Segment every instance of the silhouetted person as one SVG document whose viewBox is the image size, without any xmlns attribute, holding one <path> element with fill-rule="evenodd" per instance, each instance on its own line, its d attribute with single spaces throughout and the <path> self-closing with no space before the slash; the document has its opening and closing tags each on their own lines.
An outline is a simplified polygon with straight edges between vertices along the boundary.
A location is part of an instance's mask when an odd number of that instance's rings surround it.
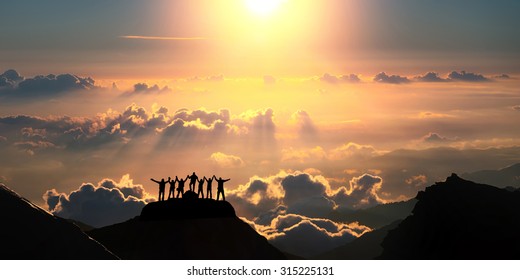
<svg viewBox="0 0 520 280">
<path fill-rule="evenodd" d="M 175 197 L 179 198 L 179 195 L 184 195 L 184 185 L 187 180 L 188 176 L 186 179 L 178 179 L 177 175 L 175 181 L 178 182 L 177 192 L 177 196 Z"/>
<path fill-rule="evenodd" d="M 216 178 L 214 174 L 210 179 L 206 178 L 207 183 L 207 187 L 206 198 L 211 199 L 212 199 L 212 183 L 214 179 L 215 178 Z"/>
<path fill-rule="evenodd" d="M 203 185 L 206 179 L 205 175 L 202 179 L 198 180 L 197 179 L 198 184 L 198 188 L 197 197 L 201 196 L 204 199 Z"/>
<path fill-rule="evenodd" d="M 217 179 L 216 180 L 218 184 L 217 193 L 217 200 L 219 200 L 220 193 L 221 195 L 222 193 L 222 197 L 225 202 L 224 185 L 224 183 L 230 180 L 231 179 L 222 179 L 222 177 L 220 177 Z"/>
<path fill-rule="evenodd" d="M 192 175 L 188 175 L 187 179 L 188 178 L 190 178 L 190 181 L 189 186 L 191 191 L 195 191 L 195 185 L 198 180 L 198 176 L 197 176 L 194 171 Z"/>
<path fill-rule="evenodd" d="M 162 181 L 153 180 L 155 179 L 151 178 L 151 181 L 156 182 L 158 185 L 159 183 L 159 192 L 158 201 L 164 201 L 165 192 L 166 182 L 163 177 L 161 180 Z"/>
<path fill-rule="evenodd" d="M 168 181 L 165 181 L 170 184 L 168 199 L 170 199 L 170 197 L 175 198 L 175 182 L 176 182 L 175 180 L 171 180 L 171 177 L 168 177 Z"/>
</svg>

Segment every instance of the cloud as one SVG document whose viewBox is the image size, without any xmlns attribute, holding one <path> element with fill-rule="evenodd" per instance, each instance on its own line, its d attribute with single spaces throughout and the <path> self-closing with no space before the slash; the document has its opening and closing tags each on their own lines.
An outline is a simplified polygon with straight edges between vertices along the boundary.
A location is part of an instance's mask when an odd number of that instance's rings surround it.
<svg viewBox="0 0 520 280">
<path fill-rule="evenodd" d="M 277 81 L 275 77 L 269 75 L 265 75 L 263 78 L 264 84 L 267 85 L 272 85 L 276 84 Z"/>
<path fill-rule="evenodd" d="M 138 84 L 134 84 L 134 89 L 131 91 L 125 93 L 125 95 L 139 94 L 143 94 L 158 93 L 171 92 L 171 88 L 170 90 L 167 85 L 161 88 L 156 84 L 152 86 L 148 86 L 148 84 L 144 83 L 136 83 Z"/>
<path fill-rule="evenodd" d="M 452 71 L 448 76 L 448 78 L 454 81 L 475 82 L 484 82 L 489 81 L 491 80 L 487 78 L 482 75 L 464 71 L 459 72 L 455 71 Z"/>
<path fill-rule="evenodd" d="M 511 79 L 511 77 L 507 74 L 500 74 L 502 75 L 498 75 L 493 78 L 499 79 L 503 79 L 508 80 L 506 79 Z"/>
<path fill-rule="evenodd" d="M 358 177 L 353 177 L 350 181 L 350 186 L 347 188 L 342 186 L 332 197 L 338 204 L 344 207 L 354 208 L 355 209 L 371 207 L 383 203 L 388 203 L 385 199 L 381 198 L 380 194 L 383 182 L 382 178 L 378 176 L 365 173 Z"/>
<path fill-rule="evenodd" d="M 223 73 L 218 75 L 214 75 L 205 77 L 200 77 L 196 76 L 188 78 L 187 81 L 203 81 L 220 82 L 225 80 Z"/>
<path fill-rule="evenodd" d="M 15 86 L 16 84 L 24 79 L 24 77 L 20 76 L 18 72 L 12 69 L 6 71 L 0 75 L 0 90 L 4 87 L 11 88 Z"/>
<path fill-rule="evenodd" d="M 84 78 L 71 74 L 64 74 L 56 75 L 50 74 L 45 76 L 43 75 L 39 75 L 32 78 L 25 78 L 21 76 L 14 70 L 9 70 L 0 75 L 0 95 L 12 98 L 33 97 L 41 97 L 52 96 L 67 92 L 81 91 L 98 89 L 99 87 L 95 85 L 95 81 L 91 77 Z"/>
<path fill-rule="evenodd" d="M 309 258 L 330 250 L 351 241 L 370 230 L 368 227 L 362 226 L 355 223 L 349 224 L 337 223 L 327 219 L 317 218 L 310 218 L 306 216 L 291 214 L 280 215 L 273 219 L 269 225 L 259 225 L 251 221 L 246 220 L 256 231 L 263 235 L 274 245 L 282 251 L 304 257 Z"/>
<path fill-rule="evenodd" d="M 253 146 L 258 150 L 271 149 L 276 142 L 275 136 L 276 126 L 273 119 L 274 114 L 271 109 L 253 111 L 249 111 L 238 116 L 231 116 L 229 110 L 209 111 L 203 109 L 193 110 L 181 109 L 172 114 L 166 107 L 154 104 L 151 111 L 132 103 L 122 113 L 112 110 L 99 114 L 94 117 L 74 117 L 62 116 L 40 117 L 19 115 L 15 116 L 0 117 L 0 124 L 3 136 L 8 138 L 8 144 L 20 143 L 19 147 L 46 142 L 48 147 L 53 146 L 69 150 L 86 150 L 105 146 L 112 147 L 129 145 L 149 137 L 154 138 L 156 145 L 161 148 L 190 146 L 202 144 L 206 146 L 212 145 L 219 145 L 220 141 L 226 139 Z M 29 137 L 28 130 L 40 132 Z M 34 142 L 32 144 L 23 142 Z"/>
<path fill-rule="evenodd" d="M 440 135 L 436 133 L 431 133 L 430 131 L 430 133 L 422 137 L 422 140 L 425 142 L 443 142 L 448 141 L 448 138 L 440 136 Z"/>
<path fill-rule="evenodd" d="M 176 37 L 156 36 L 152 36 L 132 35 L 122 35 L 124 36 L 119 36 L 119 38 L 124 39 L 143 40 L 161 40 L 180 41 L 203 40 L 206 38 L 202 37 Z"/>
<path fill-rule="evenodd" d="M 438 73 L 433 72 L 429 72 L 425 74 L 424 75 L 415 77 L 415 81 L 416 80 L 420 82 L 445 82 L 449 81 L 448 79 L 444 79 L 440 77 L 439 77 Z"/>
<path fill-rule="evenodd" d="M 411 81 L 406 77 L 395 75 L 388 76 L 385 72 L 381 72 L 375 76 L 373 80 L 376 82 L 382 83 L 397 84 L 410 83 Z"/>
<path fill-rule="evenodd" d="M 299 137 L 306 143 L 310 143 L 317 140 L 318 132 L 317 128 L 309 114 L 306 111 L 300 110 L 292 115 L 292 119 L 296 122 Z"/>
<path fill-rule="evenodd" d="M 123 176 L 118 183 L 110 179 L 104 179 L 96 185 L 89 183 L 84 183 L 77 189 L 68 194 L 64 193 L 59 193 L 54 189 L 49 190 L 44 193 L 43 198 L 49 211 L 58 216 L 69 219 L 77 220 L 96 227 L 101 227 L 124 221 L 139 215 L 146 203 L 154 200 L 145 191 L 143 185 L 135 184 L 128 174 Z"/>
<path fill-rule="evenodd" d="M 405 180 L 405 183 L 416 188 L 418 188 L 425 187 L 428 181 L 427 177 L 424 175 L 414 175 L 416 176 L 411 176 L 411 177 Z"/>
<path fill-rule="evenodd" d="M 304 163 L 310 160 L 323 160 L 327 158 L 327 153 L 321 146 L 317 146 L 309 149 L 295 149 L 291 147 L 282 149 L 281 154 L 281 162 L 293 162 Z"/>
<path fill-rule="evenodd" d="M 329 158 L 332 160 L 340 160 L 348 158 L 360 160 L 361 159 L 367 159 L 382 154 L 382 152 L 377 150 L 372 146 L 368 145 L 361 145 L 353 142 L 349 142 L 337 148 L 336 148 L 329 152 Z"/>
<path fill-rule="evenodd" d="M 303 172 L 297 172 L 287 173 L 282 171 L 275 175 L 263 178 L 254 176 L 246 185 L 240 185 L 237 189 L 228 191 L 226 197 L 235 207 L 240 215 L 261 224 L 268 224 L 270 220 L 281 214 L 296 214 L 316 218 L 326 216 L 339 207 L 343 209 L 355 209 L 364 208 L 387 202 L 380 196 L 383 179 L 379 176 L 367 174 L 351 178 L 349 187 L 341 187 L 334 190 L 330 185 L 329 180 L 321 175 L 313 175 Z"/>
<path fill-rule="evenodd" d="M 319 79 L 320 81 L 332 84 L 343 83 L 357 83 L 361 81 L 357 74 L 352 74 L 339 76 L 335 76 L 328 73 L 324 73 Z"/>
<path fill-rule="evenodd" d="M 239 168 L 245 166 L 244 162 L 240 157 L 232 155 L 228 155 L 220 152 L 212 153 L 209 159 L 212 162 L 218 166 L 224 168 Z"/>
<path fill-rule="evenodd" d="M 421 138 L 421 141 L 425 143 L 443 143 L 455 141 L 458 139 L 456 138 L 450 138 L 439 135 L 440 134 L 429 132 L 431 133 L 429 133 Z"/>
</svg>

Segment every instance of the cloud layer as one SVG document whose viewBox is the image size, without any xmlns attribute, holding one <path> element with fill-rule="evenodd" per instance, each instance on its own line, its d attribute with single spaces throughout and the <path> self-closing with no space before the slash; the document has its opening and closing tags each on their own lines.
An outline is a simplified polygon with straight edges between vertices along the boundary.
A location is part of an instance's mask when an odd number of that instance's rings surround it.
<svg viewBox="0 0 520 280">
<path fill-rule="evenodd" d="M 10 69 L 0 75 L 0 97 L 22 98 L 27 97 L 32 97 L 30 98 L 55 96 L 66 92 L 85 91 L 97 89 L 100 88 L 95 85 L 95 81 L 89 77 L 85 78 L 70 74 L 62 74 L 56 75 L 52 74 L 46 75 L 40 75 L 30 78 L 24 78 L 14 70 Z"/>
<path fill-rule="evenodd" d="M 119 182 L 109 179 L 104 179 L 96 185 L 89 183 L 84 183 L 77 189 L 69 193 L 59 193 L 54 189 L 46 191 L 43 197 L 49 211 L 54 214 L 63 218 L 76 220 L 95 227 L 101 227 L 124 221 L 139 215 L 146 203 L 155 200 L 144 189 L 143 185 L 135 184 L 128 174 L 123 176 Z"/>
<path fill-rule="evenodd" d="M 351 241 L 370 230 L 369 228 L 354 223 L 350 224 L 338 223 L 332 221 L 328 219 L 316 218 L 311 218 L 300 215 L 292 214 L 280 215 L 273 219 L 269 225 L 259 225 L 245 219 L 253 228 L 263 235 L 273 244 L 282 251 L 308 258 L 312 257 L 330 250 Z"/>
</svg>

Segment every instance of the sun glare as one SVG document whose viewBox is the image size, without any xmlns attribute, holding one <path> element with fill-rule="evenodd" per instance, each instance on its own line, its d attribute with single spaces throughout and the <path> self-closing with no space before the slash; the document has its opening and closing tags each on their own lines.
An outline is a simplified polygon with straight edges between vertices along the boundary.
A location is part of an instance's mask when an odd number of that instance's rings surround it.
<svg viewBox="0 0 520 280">
<path fill-rule="evenodd" d="M 245 3 L 248 9 L 255 14 L 261 16 L 266 16 L 270 15 L 276 11 L 285 0 L 245 0 Z"/>
</svg>

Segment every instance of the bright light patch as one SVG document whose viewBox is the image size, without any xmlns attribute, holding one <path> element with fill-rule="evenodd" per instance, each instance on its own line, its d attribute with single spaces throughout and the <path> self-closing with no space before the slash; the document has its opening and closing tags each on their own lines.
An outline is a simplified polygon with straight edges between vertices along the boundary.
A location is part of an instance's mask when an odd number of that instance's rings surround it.
<svg viewBox="0 0 520 280">
<path fill-rule="evenodd" d="M 245 0 L 245 3 L 249 10 L 255 14 L 261 16 L 267 16 L 275 12 L 285 0 Z"/>
</svg>

